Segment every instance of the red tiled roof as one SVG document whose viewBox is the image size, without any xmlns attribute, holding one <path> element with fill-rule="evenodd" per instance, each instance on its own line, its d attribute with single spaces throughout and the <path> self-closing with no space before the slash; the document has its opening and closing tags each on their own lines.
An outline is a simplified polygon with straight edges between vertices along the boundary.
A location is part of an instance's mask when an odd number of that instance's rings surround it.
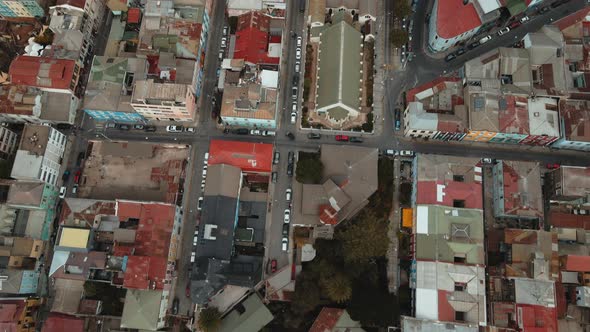
<svg viewBox="0 0 590 332">
<path fill-rule="evenodd" d="M 139 8 L 138 8 L 132 7 L 134 8 L 129 8 L 127 14 L 127 22 L 133 24 L 137 24 L 141 22 L 141 12 Z"/>
<path fill-rule="evenodd" d="M 438 320 L 443 321 L 455 321 L 455 311 L 449 302 L 447 297 L 452 295 L 448 292 L 443 290 L 438 290 Z"/>
<path fill-rule="evenodd" d="M 338 223 L 338 212 L 329 204 L 323 204 L 319 206 L 319 218 L 322 223 L 334 225 Z"/>
<path fill-rule="evenodd" d="M 572 255 L 567 255 L 565 258 L 564 263 L 562 267 L 563 270 L 577 272 L 590 272 L 590 256 Z"/>
<path fill-rule="evenodd" d="M 422 92 L 431 88 L 433 88 L 436 86 L 441 87 L 441 84 L 441 83 L 448 82 L 456 82 L 460 80 L 458 77 L 439 77 L 439 78 L 414 88 L 407 91 L 406 96 L 407 103 L 408 102 L 417 101 L 415 97 L 418 93 Z M 447 86 L 443 84 L 442 86 Z"/>
<path fill-rule="evenodd" d="M 209 149 L 210 153 L 209 161 L 209 165 L 222 164 L 228 164 L 239 168 L 246 172 L 261 172 L 270 173 L 272 168 L 273 148 L 272 144 L 217 140 L 211 140 Z"/>
<path fill-rule="evenodd" d="M 333 331 L 334 327 L 344 312 L 344 309 L 332 308 L 324 307 L 321 311 L 319 315 L 318 315 L 309 331 L 310 332 L 322 332 Z"/>
<path fill-rule="evenodd" d="M 529 126 L 528 101 L 526 97 L 509 95 L 504 96 L 506 103 L 506 110 L 498 112 L 499 128 L 501 133 L 524 134 L 530 134 Z"/>
<path fill-rule="evenodd" d="M 590 12 L 590 7 L 584 7 L 576 12 L 561 19 L 554 22 L 553 21 L 553 25 L 557 26 L 560 30 L 563 30 L 583 20 L 584 20 L 585 16 Z"/>
<path fill-rule="evenodd" d="M 64 90 L 68 90 L 73 79 L 75 67 L 75 61 L 71 60 L 28 56 L 23 55 L 15 57 L 10 66 L 9 71 L 12 83 L 36 87 L 57 89 Z"/>
<path fill-rule="evenodd" d="M 56 5 L 70 5 L 81 9 L 85 9 L 84 8 L 86 1 L 87 0 L 57 0 Z"/>
<path fill-rule="evenodd" d="M 65 331 L 72 332 L 84 332 L 84 319 L 80 318 L 76 318 L 71 316 L 59 314 L 51 314 L 43 324 L 41 332 L 61 332 Z"/>
<path fill-rule="evenodd" d="M 117 215 L 122 223 L 134 219 L 139 220 L 135 236 L 135 242 L 132 246 L 116 244 L 115 249 L 116 255 L 128 255 L 123 285 L 127 288 L 146 289 L 150 288 L 163 289 L 166 276 L 168 256 L 176 209 L 174 205 L 159 203 L 146 203 L 127 201 L 117 201 Z M 130 255 L 132 247 L 134 249 L 133 256 Z"/>
<path fill-rule="evenodd" d="M 243 59 L 248 62 L 256 64 L 278 64 L 280 57 L 268 57 L 268 50 L 269 38 L 268 33 L 261 31 L 257 27 L 252 27 L 236 32 L 236 41 L 234 55 L 234 59 Z"/>
<path fill-rule="evenodd" d="M 517 304 L 517 321 L 519 326 L 523 332 L 558 332 L 557 323 L 556 308 L 548 308 L 540 306 L 523 304 Z"/>
<path fill-rule="evenodd" d="M 578 228 L 588 230 L 590 230 L 590 215 L 577 215 L 551 210 L 550 213 L 550 223 L 553 227 L 564 228 Z"/>
<path fill-rule="evenodd" d="M 251 11 L 238 16 L 238 21 L 236 29 L 237 32 L 250 28 L 254 27 L 261 31 L 266 33 L 270 32 L 270 17 L 260 12 L 256 11 Z"/>
<path fill-rule="evenodd" d="M 474 6 L 471 2 L 466 5 L 463 4 L 463 0 L 439 0 L 436 15 L 437 34 L 444 39 L 449 39 L 453 38 L 480 26 L 482 23 Z"/>
<path fill-rule="evenodd" d="M 25 306 L 25 302 L 21 300 L 4 300 L 0 302 L 0 323 L 11 323 L 16 322 L 20 317 L 23 310 Z"/>
<path fill-rule="evenodd" d="M 453 205 L 453 200 L 465 200 L 465 208 L 476 209 L 480 209 L 483 207 L 482 198 L 482 188 L 481 183 L 473 182 L 470 183 L 454 181 L 448 181 L 444 183 L 441 181 L 419 181 L 417 187 L 417 204 L 434 204 L 452 207 Z M 437 200 L 437 189 L 439 185 L 444 185 L 444 189 L 442 189 L 444 193 L 442 202 Z"/>
<path fill-rule="evenodd" d="M 167 263 L 167 259 L 162 257 L 136 256 L 129 256 L 127 262 L 125 273 L 123 286 L 126 288 L 141 289 L 162 289 L 164 288 L 164 281 L 166 277 Z M 149 284 L 153 282 L 153 286 Z"/>
</svg>

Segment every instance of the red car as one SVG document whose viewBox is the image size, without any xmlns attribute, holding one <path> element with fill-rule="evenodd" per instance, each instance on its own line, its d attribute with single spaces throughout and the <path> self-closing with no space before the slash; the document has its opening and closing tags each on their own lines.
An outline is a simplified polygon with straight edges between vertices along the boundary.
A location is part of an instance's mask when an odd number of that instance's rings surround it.
<svg viewBox="0 0 590 332">
<path fill-rule="evenodd" d="M 74 181 L 77 185 L 79 183 L 81 172 L 79 169 L 75 174 Z"/>
<path fill-rule="evenodd" d="M 513 29 L 518 27 L 522 24 L 518 21 L 516 21 L 509 25 L 510 28 Z"/>
<path fill-rule="evenodd" d="M 186 297 L 190 297 L 191 293 L 190 295 L 191 292 L 190 291 L 190 281 L 189 281 L 186 286 L 185 293 Z"/>
<path fill-rule="evenodd" d="M 275 273 L 277 269 L 277 262 L 274 258 L 271 262 L 271 273 Z"/>
<path fill-rule="evenodd" d="M 556 169 L 560 168 L 560 164 L 558 163 L 548 163 L 546 166 L 547 169 Z"/>
<path fill-rule="evenodd" d="M 342 141 L 346 142 L 349 141 L 349 136 L 343 135 L 336 135 L 335 138 L 338 141 Z"/>
</svg>

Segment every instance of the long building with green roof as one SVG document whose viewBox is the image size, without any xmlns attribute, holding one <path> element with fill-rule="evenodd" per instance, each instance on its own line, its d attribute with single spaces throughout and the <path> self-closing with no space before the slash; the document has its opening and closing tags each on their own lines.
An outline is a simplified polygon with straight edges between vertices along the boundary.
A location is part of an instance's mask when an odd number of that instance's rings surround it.
<svg viewBox="0 0 590 332">
<path fill-rule="evenodd" d="M 347 120 L 356 118 L 360 113 L 360 106 L 362 71 L 362 34 L 345 20 L 343 16 L 334 15 L 334 25 L 326 27 L 320 35 L 320 41 L 317 76 L 316 112 L 325 115 L 335 126 L 343 124 Z"/>
</svg>

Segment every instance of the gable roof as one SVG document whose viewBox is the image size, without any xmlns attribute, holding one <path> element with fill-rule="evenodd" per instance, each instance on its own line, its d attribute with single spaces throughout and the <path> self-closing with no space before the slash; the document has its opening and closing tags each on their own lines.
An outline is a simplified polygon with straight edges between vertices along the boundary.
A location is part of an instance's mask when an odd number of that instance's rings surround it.
<svg viewBox="0 0 590 332">
<path fill-rule="evenodd" d="M 230 332 L 253 331 L 259 331 L 274 318 L 272 314 L 258 296 L 257 293 L 252 293 L 249 297 L 235 306 L 223 319 L 218 332 Z"/>
<path fill-rule="evenodd" d="M 209 165 L 222 164 L 228 164 L 239 168 L 245 172 L 259 172 L 270 173 L 272 168 L 273 148 L 273 144 L 243 142 L 239 141 L 211 140 L 209 148 L 210 157 L 208 161 Z"/>
<path fill-rule="evenodd" d="M 470 2 L 466 4 L 463 0 L 446 0 L 444 1 L 438 1 L 437 11 L 436 12 L 436 29 L 439 36 L 445 39 L 450 39 L 472 30 L 480 26 L 482 22 L 473 3 Z M 462 19 L 457 19 L 459 17 Z"/>
<path fill-rule="evenodd" d="M 142 329 L 154 331 L 158 329 L 158 321 L 160 314 L 160 309 L 162 298 L 162 290 L 145 290 L 129 289 L 126 294 L 124 307 L 121 319 L 121 328 Z"/>
<path fill-rule="evenodd" d="M 359 96 L 362 76 L 361 55 L 362 50 L 361 46 L 362 42 L 362 34 L 343 19 L 339 22 L 325 28 L 321 34 L 319 52 L 317 77 L 318 75 L 317 109 L 340 106 L 340 108 L 358 110 L 360 106 Z"/>
<path fill-rule="evenodd" d="M 74 77 L 76 64 L 74 60 L 38 57 L 23 55 L 18 55 L 12 62 L 9 69 L 9 73 L 11 78 L 11 82 L 15 84 L 20 84 L 34 87 L 64 90 L 69 90 Z"/>
</svg>

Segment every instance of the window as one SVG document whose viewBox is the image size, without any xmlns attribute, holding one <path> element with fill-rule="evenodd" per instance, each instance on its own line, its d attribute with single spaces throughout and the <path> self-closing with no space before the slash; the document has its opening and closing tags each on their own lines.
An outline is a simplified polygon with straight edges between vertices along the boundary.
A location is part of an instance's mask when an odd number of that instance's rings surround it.
<svg viewBox="0 0 590 332">
<path fill-rule="evenodd" d="M 453 181 L 460 182 L 464 182 L 464 176 L 462 175 L 453 175 Z"/>
<path fill-rule="evenodd" d="M 454 256 L 454 263 L 460 263 L 464 264 L 466 261 L 465 257 L 463 256 Z"/>
<path fill-rule="evenodd" d="M 453 207 L 460 208 L 465 208 L 465 200 L 453 200 Z"/>
<path fill-rule="evenodd" d="M 455 282 L 454 285 L 454 290 L 457 291 L 464 291 L 466 288 L 466 284 L 457 282 Z"/>
<path fill-rule="evenodd" d="M 455 320 L 458 321 L 465 321 L 465 312 L 457 311 L 455 313 Z"/>
</svg>

